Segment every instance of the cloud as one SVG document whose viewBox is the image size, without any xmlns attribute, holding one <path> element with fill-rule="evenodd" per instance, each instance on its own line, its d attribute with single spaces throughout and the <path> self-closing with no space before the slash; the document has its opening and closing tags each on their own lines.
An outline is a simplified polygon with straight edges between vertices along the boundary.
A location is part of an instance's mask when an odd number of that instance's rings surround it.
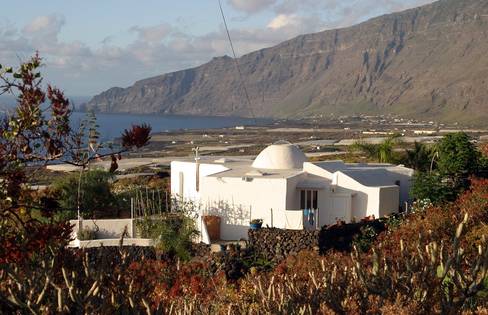
<svg viewBox="0 0 488 315">
<path fill-rule="evenodd" d="M 208 61 L 215 56 L 232 55 L 225 30 L 222 24 L 217 30 L 197 35 L 188 34 L 177 25 L 165 23 L 149 26 L 133 26 L 121 35 L 131 40 L 122 45 L 117 35 L 106 34 L 105 38 L 93 46 L 80 41 L 67 41 L 60 36 L 67 21 L 62 15 L 46 15 L 37 17 L 25 25 L 20 27 L 6 21 L 0 21 L 0 63 L 4 65 L 17 65 L 20 59 L 26 59 L 37 50 L 44 57 L 46 81 L 59 85 L 70 94 L 87 95 L 97 93 L 113 86 L 129 86 L 139 79 L 199 65 Z M 227 1 L 237 9 L 249 14 L 266 10 L 266 14 L 259 17 L 259 24 L 253 26 L 248 20 L 244 23 L 230 24 L 230 33 L 238 55 L 242 55 L 263 48 L 272 46 L 299 35 L 337 27 L 348 26 L 373 16 L 431 2 L 433 0 L 413 0 L 406 4 L 404 0 L 231 0 Z"/>
<path fill-rule="evenodd" d="M 168 36 L 173 32 L 172 26 L 166 23 L 150 27 L 144 27 L 134 26 L 129 30 L 138 34 L 138 39 L 144 41 L 150 43 L 160 42 Z"/>
<path fill-rule="evenodd" d="M 296 14 L 300 12 L 313 12 L 330 10 L 334 10 L 341 2 L 340 0 L 283 0 L 274 7 L 275 12 L 282 14 Z M 352 2 L 350 1 L 342 1 L 342 3 L 346 2 Z"/>
<path fill-rule="evenodd" d="M 293 15 L 280 14 L 277 16 L 268 23 L 267 27 L 275 30 L 278 29 L 285 27 L 292 26 L 297 26 L 301 24 L 301 19 L 297 15 L 291 14 Z"/>
<path fill-rule="evenodd" d="M 248 14 L 256 13 L 264 10 L 274 5 L 277 1 L 278 0 L 228 0 L 228 3 L 236 10 L 244 12 Z"/>
<path fill-rule="evenodd" d="M 61 30 L 65 23 L 65 17 L 58 15 L 50 15 L 46 16 L 39 16 L 35 18 L 28 24 L 23 28 L 23 34 L 27 36 L 44 36 L 57 37 L 57 36 Z"/>
</svg>

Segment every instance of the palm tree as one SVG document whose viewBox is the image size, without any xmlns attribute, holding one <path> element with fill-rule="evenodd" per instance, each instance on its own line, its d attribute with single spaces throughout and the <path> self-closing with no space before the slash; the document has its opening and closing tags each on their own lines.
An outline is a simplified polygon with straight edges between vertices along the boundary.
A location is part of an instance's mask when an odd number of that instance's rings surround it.
<svg viewBox="0 0 488 315">
<path fill-rule="evenodd" d="M 380 163 L 395 163 L 397 159 L 394 153 L 394 149 L 400 142 L 400 134 L 395 134 L 390 136 L 378 144 L 374 144 L 366 143 L 362 141 L 354 143 L 351 148 L 354 151 L 359 151 L 365 153 L 368 157 L 368 158 L 376 160 Z"/>
<path fill-rule="evenodd" d="M 418 171 L 424 172 L 428 170 L 431 162 L 432 157 L 432 153 L 430 149 L 424 144 L 415 141 L 413 149 L 409 150 L 406 150 L 406 165 Z"/>
</svg>

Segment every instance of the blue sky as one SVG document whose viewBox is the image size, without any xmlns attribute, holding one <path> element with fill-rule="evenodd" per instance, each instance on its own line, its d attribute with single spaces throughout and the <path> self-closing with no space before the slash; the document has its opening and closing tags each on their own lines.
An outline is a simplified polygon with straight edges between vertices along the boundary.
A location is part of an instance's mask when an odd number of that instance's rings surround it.
<svg viewBox="0 0 488 315">
<path fill-rule="evenodd" d="M 0 64 L 15 65 L 38 50 L 45 59 L 44 71 L 46 80 L 62 88 L 70 95 L 89 96 L 114 86 L 126 87 L 140 79 L 201 64 L 208 61 L 213 57 L 231 53 L 226 39 L 218 6 L 218 0 L 181 0 L 177 1 L 161 0 L 85 0 L 81 1 L 63 0 L 24 0 L 4 2 L 0 14 Z M 429 3 L 434 0 L 222 0 L 233 39 L 239 56 L 257 49 L 271 46 L 300 34 L 353 25 L 372 17 Z"/>
</svg>

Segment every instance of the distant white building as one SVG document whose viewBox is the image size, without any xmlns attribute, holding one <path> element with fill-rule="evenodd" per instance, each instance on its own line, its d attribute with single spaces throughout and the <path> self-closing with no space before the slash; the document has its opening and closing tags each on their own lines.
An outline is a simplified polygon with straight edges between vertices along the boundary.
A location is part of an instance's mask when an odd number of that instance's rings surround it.
<svg viewBox="0 0 488 315">
<path fill-rule="evenodd" d="M 200 206 L 200 218 L 205 215 L 215 215 L 221 217 L 221 240 L 236 240 L 247 237 L 250 219 L 262 219 L 265 226 L 287 229 L 313 229 L 343 221 L 349 222 L 371 216 L 378 218 L 398 212 L 409 199 L 410 179 L 414 171 L 408 168 L 386 164 L 347 164 L 341 161 L 331 161 L 311 163 L 299 148 L 287 142 L 280 142 L 267 147 L 253 160 L 234 158 L 213 159 L 209 157 L 183 159 L 171 162 L 171 192 L 180 198 L 193 201 Z M 199 218 L 198 226 L 201 231 L 205 231 L 204 222 Z"/>
</svg>

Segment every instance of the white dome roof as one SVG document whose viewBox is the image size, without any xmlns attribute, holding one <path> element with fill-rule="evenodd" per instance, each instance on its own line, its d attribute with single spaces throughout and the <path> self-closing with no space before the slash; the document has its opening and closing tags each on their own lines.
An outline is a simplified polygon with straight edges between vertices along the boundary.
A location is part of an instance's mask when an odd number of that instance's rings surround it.
<svg viewBox="0 0 488 315">
<path fill-rule="evenodd" d="M 257 156 L 252 165 L 254 168 L 265 169 L 274 169 L 278 170 L 293 169 L 299 169 L 303 168 L 303 163 L 308 160 L 304 153 L 300 149 L 293 145 L 287 142 L 278 142 L 272 145 L 271 145 L 266 148 Z"/>
</svg>

